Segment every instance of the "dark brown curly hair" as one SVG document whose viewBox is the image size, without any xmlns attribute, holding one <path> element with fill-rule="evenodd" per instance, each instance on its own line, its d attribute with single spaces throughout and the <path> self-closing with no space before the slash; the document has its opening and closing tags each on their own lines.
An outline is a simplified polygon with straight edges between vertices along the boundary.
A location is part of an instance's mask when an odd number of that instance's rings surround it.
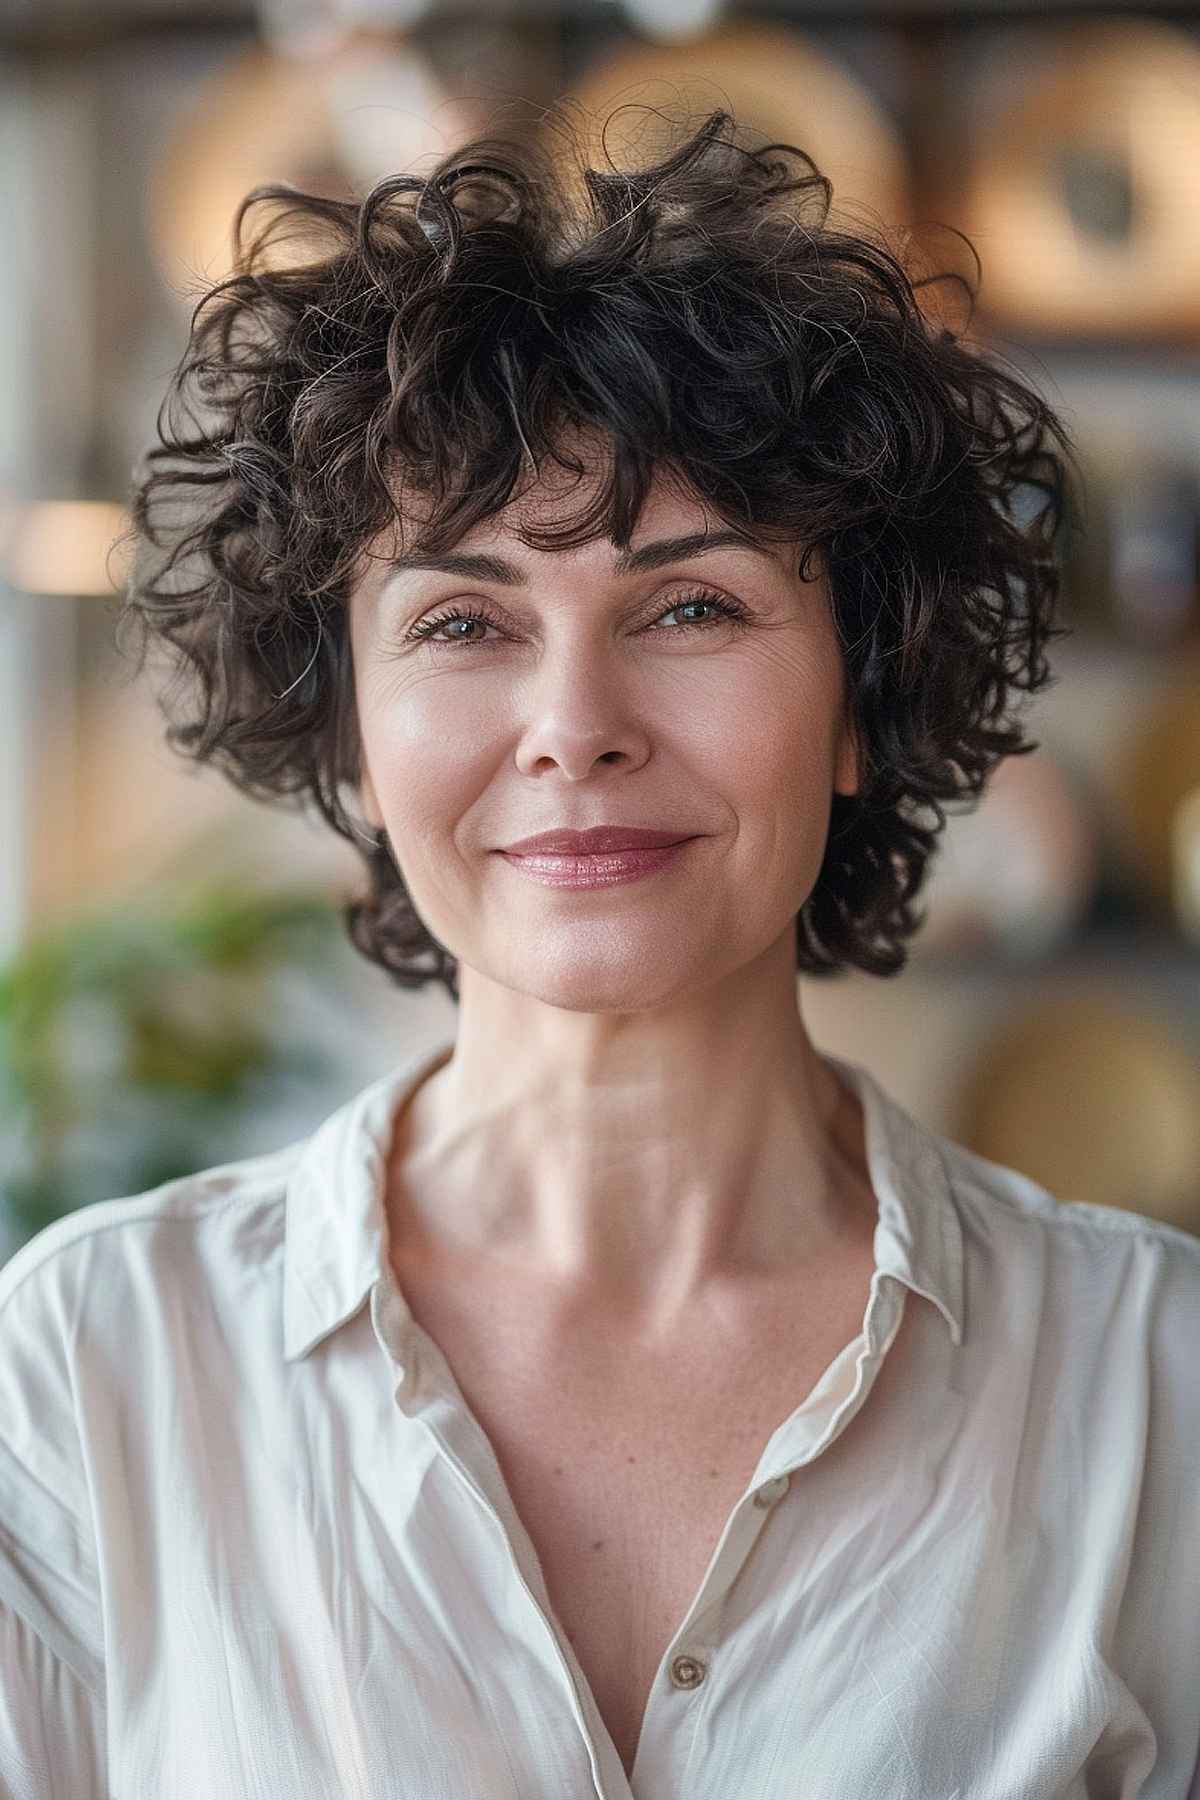
<svg viewBox="0 0 1200 1800">
<path fill-rule="evenodd" d="M 560 462 L 570 428 L 602 432 L 612 457 L 590 510 L 537 541 L 548 548 L 579 544 L 602 532 L 626 549 L 658 465 L 679 472 L 727 523 L 803 544 L 802 578 L 819 556 L 845 661 L 848 700 L 863 756 L 859 792 L 834 796 L 823 867 L 797 919 L 797 969 L 825 976 L 851 964 L 883 977 L 900 971 L 922 918 L 913 907 L 950 802 L 976 797 L 1000 758 L 1037 749 L 1014 720 L 1016 692 L 1043 687 L 1060 575 L 1053 544 L 1070 509 L 1074 444 L 1055 413 L 1021 378 L 926 312 L 916 294 L 944 274 L 916 279 L 880 234 L 831 228 L 832 185 L 803 151 L 786 143 L 752 147 L 728 111 L 714 111 L 648 168 L 597 168 L 493 131 L 444 156 L 429 175 L 389 177 L 360 200 L 318 197 L 278 183 L 253 190 L 236 213 L 234 273 L 203 294 L 131 493 L 134 570 L 118 622 L 140 628 L 139 673 L 151 642 L 165 648 L 178 679 L 159 695 L 173 749 L 216 765 L 248 795 L 319 813 L 364 856 L 369 891 L 342 909 L 351 943 L 406 987 L 440 980 L 457 1003 L 457 962 L 420 921 L 384 832 L 368 833 L 344 803 L 362 776 L 346 606 L 367 546 L 388 523 L 403 530 L 398 484 L 431 500 L 418 548 L 438 553 L 503 506 L 545 457 Z M 268 202 L 275 208 L 251 243 L 242 241 L 246 212 Z"/>
</svg>

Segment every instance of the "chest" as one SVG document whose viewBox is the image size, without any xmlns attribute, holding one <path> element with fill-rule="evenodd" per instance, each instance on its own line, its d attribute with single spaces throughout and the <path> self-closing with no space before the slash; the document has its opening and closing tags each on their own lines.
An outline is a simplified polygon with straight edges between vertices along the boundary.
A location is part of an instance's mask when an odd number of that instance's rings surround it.
<svg viewBox="0 0 1200 1800">
<path fill-rule="evenodd" d="M 691 1607 L 730 1514 L 748 1486 L 771 1434 L 794 1412 L 835 1357 L 860 1331 L 866 1306 L 870 1269 L 858 1269 L 803 1317 L 784 1305 L 764 1307 L 738 1343 L 699 1335 L 650 1352 L 606 1334 L 543 1341 L 526 1314 L 506 1329 L 504 1306 L 487 1304 L 476 1285 L 465 1309 L 458 1288 L 407 1266 L 396 1271 L 415 1318 L 442 1351 L 469 1408 L 488 1439 L 519 1517 L 536 1551 L 555 1619 L 569 1641 L 628 1773 L 632 1768 L 648 1695 L 664 1655 Z"/>
<path fill-rule="evenodd" d="M 727 1394 L 698 1407 L 702 1378 L 694 1389 L 660 1387 L 653 1409 L 646 1398 L 609 1412 L 583 1410 L 563 1390 L 536 1407 L 475 1395 L 474 1408 L 496 1453 L 517 1512 L 535 1547 L 555 1618 L 570 1643 L 627 1772 L 631 1772 L 650 1690 L 664 1655 L 692 1606 L 730 1514 L 745 1491 L 772 1432 L 804 1397 L 790 1385 L 739 1400 Z"/>
</svg>

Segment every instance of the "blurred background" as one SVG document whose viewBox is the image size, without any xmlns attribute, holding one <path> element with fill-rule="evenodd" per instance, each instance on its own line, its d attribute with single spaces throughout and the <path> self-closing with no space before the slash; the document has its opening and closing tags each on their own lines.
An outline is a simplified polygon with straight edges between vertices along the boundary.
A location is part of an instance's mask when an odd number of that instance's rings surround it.
<svg viewBox="0 0 1200 1800">
<path fill-rule="evenodd" d="M 799 999 L 816 1043 L 865 1066 L 919 1119 L 1073 1200 L 1125 1207 L 1200 1233 L 1200 23 L 1195 8 L 937 0 L 741 5 L 687 0 L 0 0 L 0 953 L 0 1260 L 61 1212 L 290 1141 L 402 1056 L 454 1037 L 456 1010 L 443 989 L 397 990 L 345 942 L 336 909 L 359 887 L 359 860 L 322 825 L 256 805 L 166 750 L 150 675 L 134 680 L 114 641 L 121 506 L 202 289 L 228 270 L 235 205 L 260 180 L 351 196 L 401 168 L 418 171 L 493 121 L 568 95 L 601 115 L 623 100 L 714 108 L 812 153 L 842 205 L 870 212 L 974 280 L 965 233 L 983 261 L 974 337 L 1008 356 L 1062 414 L 1083 457 L 1087 504 L 1063 538 L 1065 638 L 1050 647 L 1058 681 L 1030 704 L 1026 728 L 1042 748 L 1002 764 L 978 809 L 951 819 L 923 898 L 930 915 L 899 977 L 802 981 Z"/>
</svg>

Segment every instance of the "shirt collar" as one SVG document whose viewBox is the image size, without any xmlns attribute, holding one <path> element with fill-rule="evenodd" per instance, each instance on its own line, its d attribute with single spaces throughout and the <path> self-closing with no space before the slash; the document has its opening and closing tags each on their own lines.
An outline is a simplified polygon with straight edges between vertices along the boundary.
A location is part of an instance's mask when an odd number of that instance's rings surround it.
<svg viewBox="0 0 1200 1800">
<path fill-rule="evenodd" d="M 384 1176 L 394 1116 L 411 1092 L 453 1054 L 453 1040 L 411 1055 L 336 1111 L 301 1146 L 287 1176 L 283 1307 L 284 1355 L 288 1362 L 306 1354 L 357 1310 L 386 1267 L 387 1228 L 383 1202 Z M 930 1300 L 944 1316 L 956 1347 L 963 1340 L 963 1250 L 961 1226 L 936 1135 L 921 1125 L 890 1097 L 864 1066 L 821 1053 L 858 1093 L 864 1112 L 866 1157 L 880 1212 L 874 1242 L 876 1267 Z"/>
<path fill-rule="evenodd" d="M 945 1318 L 954 1346 L 961 1346 L 964 1334 L 964 1257 L 962 1228 L 938 1134 L 923 1125 L 887 1093 L 865 1066 L 822 1052 L 823 1057 L 857 1090 L 864 1114 L 866 1158 L 879 1213 L 873 1246 L 878 1272 L 890 1275 L 933 1303 Z"/>
<path fill-rule="evenodd" d="M 301 1146 L 287 1178 L 283 1302 L 284 1356 L 289 1361 L 305 1354 L 356 1310 L 386 1267 L 387 1226 L 383 1203 L 385 1170 L 394 1117 L 410 1093 L 453 1053 L 453 1041 L 410 1055 L 332 1114 Z"/>
</svg>

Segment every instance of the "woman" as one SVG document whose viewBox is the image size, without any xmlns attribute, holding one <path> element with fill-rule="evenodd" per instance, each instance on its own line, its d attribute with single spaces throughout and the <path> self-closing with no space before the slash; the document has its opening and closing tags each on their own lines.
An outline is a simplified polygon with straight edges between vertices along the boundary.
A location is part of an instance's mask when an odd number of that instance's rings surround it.
<svg viewBox="0 0 1200 1800">
<path fill-rule="evenodd" d="M 406 1060 L 299 1144 L 84 1210 L 42 1231 L 0 1274 L 0 1479 L 4 1793 L 25 1796 L 411 1796 L 413 1800 L 730 1800 L 1196 1798 L 1200 1700 L 1195 1388 L 1200 1242 L 1132 1213 L 1074 1205 L 920 1127 L 863 1068 L 816 1051 L 797 1007 L 795 974 L 898 973 L 946 802 L 979 792 L 998 759 L 1032 749 L 1011 716 L 1017 692 L 1045 684 L 1069 438 L 1033 391 L 922 314 L 910 275 L 881 244 L 828 227 L 829 185 L 793 147 L 747 148 L 719 112 L 653 167 L 570 182 L 530 150 L 483 140 L 352 205 L 267 189 L 286 204 L 201 307 L 133 504 L 144 548 L 128 615 L 178 656 L 170 741 L 260 797 L 301 795 L 363 849 L 371 887 L 346 915 L 355 944 L 402 986 L 440 980 L 459 1005 L 455 1039 Z"/>
</svg>

